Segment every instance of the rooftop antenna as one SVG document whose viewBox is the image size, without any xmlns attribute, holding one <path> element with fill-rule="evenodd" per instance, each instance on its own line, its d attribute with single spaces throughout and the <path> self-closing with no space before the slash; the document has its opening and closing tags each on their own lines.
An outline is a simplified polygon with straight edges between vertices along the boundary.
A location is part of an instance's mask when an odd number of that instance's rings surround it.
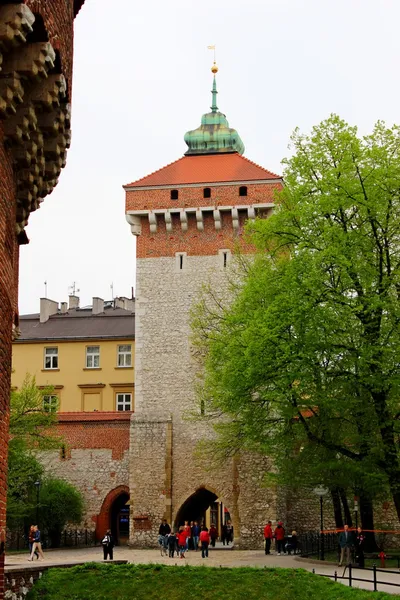
<svg viewBox="0 0 400 600">
<path fill-rule="evenodd" d="M 114 300 L 114 288 L 113 281 L 110 286 L 111 292 L 112 300 Z"/>
<path fill-rule="evenodd" d="M 47 298 L 47 281 L 44 281 L 45 291 L 45 296 L 43 297 Z"/>
<path fill-rule="evenodd" d="M 80 292 L 80 288 L 79 290 L 76 286 L 77 285 L 75 281 L 74 281 L 72 285 L 68 288 L 71 293 L 71 295 L 75 296 L 76 294 Z"/>
</svg>

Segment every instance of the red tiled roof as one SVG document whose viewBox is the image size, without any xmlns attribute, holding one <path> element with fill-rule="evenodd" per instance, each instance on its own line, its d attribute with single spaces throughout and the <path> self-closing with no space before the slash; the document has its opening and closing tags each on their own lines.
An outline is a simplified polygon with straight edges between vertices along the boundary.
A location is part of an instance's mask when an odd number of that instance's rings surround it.
<svg viewBox="0 0 400 600">
<path fill-rule="evenodd" d="M 123 187 L 144 187 L 149 186 L 189 184 L 198 183 L 211 183 L 277 179 L 281 177 L 269 171 L 237 153 L 228 153 L 226 154 L 216 154 L 185 156 L 151 174 L 129 184 Z"/>
</svg>

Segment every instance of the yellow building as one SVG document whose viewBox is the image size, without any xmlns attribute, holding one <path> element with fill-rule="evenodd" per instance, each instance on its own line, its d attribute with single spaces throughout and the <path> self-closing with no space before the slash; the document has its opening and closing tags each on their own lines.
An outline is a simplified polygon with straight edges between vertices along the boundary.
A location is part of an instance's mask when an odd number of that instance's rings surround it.
<svg viewBox="0 0 400 600">
<path fill-rule="evenodd" d="M 42 297 L 40 303 L 40 313 L 20 316 L 20 325 L 21 335 L 13 344 L 12 375 L 12 387 L 20 388 L 27 373 L 36 377 L 36 382 L 39 387 L 52 386 L 55 394 L 44 398 L 46 409 L 62 412 L 117 411 L 134 411 L 134 299 L 118 298 L 108 303 L 99 298 L 93 298 L 93 306 L 79 308 L 79 297 L 69 296 L 69 306 L 65 301 L 59 306 L 57 302 Z"/>
</svg>

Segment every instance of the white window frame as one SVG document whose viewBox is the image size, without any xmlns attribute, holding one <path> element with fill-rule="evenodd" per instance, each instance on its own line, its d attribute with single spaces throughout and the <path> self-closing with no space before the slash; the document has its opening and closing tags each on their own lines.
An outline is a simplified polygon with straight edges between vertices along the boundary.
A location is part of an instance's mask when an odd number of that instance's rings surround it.
<svg viewBox="0 0 400 600">
<path fill-rule="evenodd" d="M 52 413 L 57 412 L 59 405 L 59 399 L 57 395 L 55 394 L 50 394 L 48 395 L 44 395 L 43 398 L 43 409 L 45 412 Z"/>
<path fill-rule="evenodd" d="M 116 410 L 120 412 L 125 411 L 132 411 L 132 393 L 130 392 L 117 392 L 116 395 Z M 125 407 L 129 404 L 129 408 Z M 129 397 L 129 400 L 126 398 Z"/>
<path fill-rule="evenodd" d="M 58 347 L 45 347 L 44 352 L 44 369 L 47 370 L 55 370 L 59 368 L 58 365 L 59 361 L 58 360 L 59 356 L 58 355 Z M 47 366 L 47 359 L 50 359 L 50 366 Z M 47 352 L 51 350 L 56 350 L 55 354 L 54 352 L 49 353 Z"/>
<path fill-rule="evenodd" d="M 117 367 L 120 368 L 131 368 L 132 366 L 132 345 L 130 344 L 122 344 L 117 346 Z M 129 350 L 121 350 L 121 348 L 126 348 L 124 347 L 129 347 Z M 129 364 L 127 364 L 127 360 L 129 356 Z"/>
<path fill-rule="evenodd" d="M 100 346 L 98 345 L 95 346 L 93 345 L 86 347 L 86 358 L 85 362 L 86 366 L 86 369 L 96 369 L 100 368 Z M 97 365 L 95 364 L 96 360 L 95 360 L 97 356 L 97 360 L 98 364 Z M 97 349 L 97 351 L 91 350 L 93 349 Z"/>
</svg>

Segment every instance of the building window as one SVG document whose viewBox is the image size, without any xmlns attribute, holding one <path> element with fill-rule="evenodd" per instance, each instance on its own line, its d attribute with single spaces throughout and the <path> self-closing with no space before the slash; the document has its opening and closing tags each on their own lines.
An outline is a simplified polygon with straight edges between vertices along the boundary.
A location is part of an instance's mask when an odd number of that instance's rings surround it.
<svg viewBox="0 0 400 600">
<path fill-rule="evenodd" d="M 173 189 L 175 190 L 171 190 L 171 195 L 170 193 L 171 200 L 177 200 L 178 198 L 179 193 L 177 189 Z"/>
<path fill-rule="evenodd" d="M 44 368 L 47 369 L 58 369 L 58 348 L 56 347 L 48 347 L 50 348 L 45 348 L 45 355 Z"/>
<path fill-rule="evenodd" d="M 86 351 L 86 368 L 90 369 L 93 368 L 99 368 L 100 351 L 100 347 L 98 346 L 87 346 Z"/>
<path fill-rule="evenodd" d="M 116 396 L 116 407 L 117 411 L 131 411 L 132 401 L 132 394 L 130 393 L 118 393 Z"/>
<path fill-rule="evenodd" d="M 211 198 L 211 188 L 204 188 L 203 191 L 203 198 Z"/>
<path fill-rule="evenodd" d="M 240 186 L 239 189 L 239 196 L 247 196 L 247 186 Z"/>
<path fill-rule="evenodd" d="M 52 413 L 57 412 L 58 408 L 58 399 L 57 395 L 46 395 L 44 396 L 43 397 L 43 409 L 45 412 Z"/>
<path fill-rule="evenodd" d="M 118 348 L 118 361 L 117 363 L 118 367 L 131 367 L 132 365 L 132 349 L 131 345 L 125 344 L 127 345 L 119 345 Z"/>
</svg>

